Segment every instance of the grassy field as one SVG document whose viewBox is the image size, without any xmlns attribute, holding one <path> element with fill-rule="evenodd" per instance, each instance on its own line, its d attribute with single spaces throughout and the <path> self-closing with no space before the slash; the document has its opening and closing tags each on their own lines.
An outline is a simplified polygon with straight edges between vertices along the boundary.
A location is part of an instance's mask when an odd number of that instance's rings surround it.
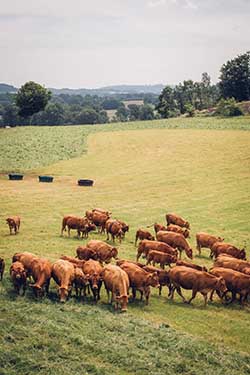
<svg viewBox="0 0 250 375">
<path fill-rule="evenodd" d="M 184 119 L 99 126 L 39 128 L 35 127 L 0 130 L 1 205 L 0 252 L 7 260 L 7 269 L 4 280 L 0 285 L 0 326 L 2 342 L 0 348 L 0 374 L 108 374 L 112 372 L 116 374 L 202 374 L 205 368 L 209 374 L 250 374 L 250 345 L 249 308 L 237 305 L 224 306 L 217 300 L 204 309 L 202 297 L 197 297 L 190 306 L 184 305 L 179 297 L 170 303 L 165 289 L 161 298 L 153 289 L 149 307 L 138 301 L 129 305 L 127 314 L 116 314 L 108 304 L 104 289 L 98 306 L 93 306 L 90 298 L 84 305 L 73 298 L 63 306 L 58 304 L 54 282 L 51 287 L 50 299 L 36 301 L 29 290 L 25 298 L 14 296 L 8 275 L 11 255 L 17 251 L 30 251 L 47 257 L 53 261 L 63 254 L 74 255 L 76 247 L 86 240 L 79 240 L 75 237 L 60 237 L 61 220 L 64 214 L 84 215 L 85 210 L 97 206 L 111 210 L 114 217 L 122 219 L 130 224 L 130 230 L 124 242 L 118 246 L 120 257 L 135 259 L 136 250 L 133 244 L 136 229 L 157 222 L 164 223 L 165 212 L 175 211 L 191 222 L 191 244 L 195 252 L 195 232 L 206 231 L 220 235 L 239 246 L 245 246 L 249 257 L 250 232 L 249 228 L 250 204 L 250 131 L 250 118 L 229 120 L 219 119 Z M 22 217 L 21 232 L 16 236 L 10 236 L 5 221 L 6 216 L 16 214 Z M 5 173 L 10 171 L 25 171 L 24 181 L 8 181 Z M 93 178 L 96 184 L 90 188 L 76 186 L 77 178 Z M 208 251 L 204 250 L 199 258 L 196 254 L 195 263 L 211 266 Z M 52 184 L 39 183 L 37 177 L 40 173 L 56 176 Z M 100 235 L 94 233 L 89 238 L 105 239 Z"/>
</svg>

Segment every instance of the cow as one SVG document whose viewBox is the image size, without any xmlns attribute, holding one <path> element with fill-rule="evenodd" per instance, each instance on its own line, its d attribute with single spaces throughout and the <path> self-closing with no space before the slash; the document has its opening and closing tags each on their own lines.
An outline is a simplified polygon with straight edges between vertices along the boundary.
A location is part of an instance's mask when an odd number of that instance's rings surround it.
<svg viewBox="0 0 250 375">
<path fill-rule="evenodd" d="M 78 267 L 78 268 L 82 269 L 85 262 L 85 260 L 81 260 L 70 256 L 63 255 L 59 258 L 67 261 L 68 261 L 74 265 L 74 267 Z"/>
<path fill-rule="evenodd" d="M 166 270 L 160 269 L 153 266 L 152 266 L 147 265 L 142 267 L 144 270 L 150 273 L 158 272 L 157 273 L 157 274 L 159 278 L 159 285 L 160 283 L 159 291 L 159 295 L 161 295 L 162 289 L 163 286 L 167 286 L 169 290 L 169 294 L 170 294 L 171 288 L 170 280 L 168 275 L 168 271 Z"/>
<path fill-rule="evenodd" d="M 86 238 L 87 240 L 88 236 L 88 235 L 91 231 L 95 231 L 96 229 L 96 225 L 90 222 L 87 222 L 84 226 L 80 228 L 80 232 L 82 233 L 82 238 Z"/>
<path fill-rule="evenodd" d="M 178 249 L 180 253 L 180 258 L 181 260 L 181 256 L 183 249 L 188 257 L 188 258 L 193 259 L 193 253 L 191 248 L 184 236 L 178 233 L 167 231 L 159 231 L 156 236 L 157 240 L 160 241 L 164 242 L 171 246 Z"/>
<path fill-rule="evenodd" d="M 232 294 L 232 297 L 230 301 L 227 302 L 229 303 L 233 302 L 236 298 L 236 296 L 237 292 L 240 296 L 240 300 L 241 304 L 246 300 L 248 295 L 250 291 L 250 276 L 234 270 L 227 268 L 220 267 L 216 267 L 212 269 L 211 268 L 210 273 L 213 275 L 218 277 L 222 277 L 225 281 L 228 292 L 229 290 Z M 213 297 L 213 293 L 211 293 L 210 299 L 211 301 Z"/>
<path fill-rule="evenodd" d="M 138 229 L 136 232 L 135 241 L 135 247 L 139 238 L 139 240 L 144 240 L 146 240 L 144 239 L 153 241 L 155 240 L 154 236 L 152 236 L 150 232 L 146 230 L 142 229 Z"/>
<path fill-rule="evenodd" d="M 25 295 L 26 288 L 27 282 L 27 278 L 25 269 L 22 263 L 18 261 L 17 261 L 13 263 L 12 264 L 10 268 L 10 277 L 13 283 L 15 291 L 19 296 L 21 288 L 23 288 L 23 294 L 21 295 Z"/>
<path fill-rule="evenodd" d="M 110 217 L 112 214 L 113 213 L 106 210 L 99 208 L 95 208 L 90 211 L 89 210 L 85 212 L 85 216 L 90 220 L 92 221 L 93 213 L 96 212 L 104 214 Z"/>
<path fill-rule="evenodd" d="M 109 235 L 110 233 L 113 241 L 114 242 L 115 242 L 115 238 L 118 238 L 120 243 L 121 243 L 121 239 L 124 237 L 124 233 L 122 229 L 122 226 L 119 221 L 112 219 L 108 219 L 105 224 L 105 227 L 107 235 L 107 240 L 109 240 Z"/>
<path fill-rule="evenodd" d="M 100 277 L 103 268 L 102 267 L 99 262 L 92 259 L 88 259 L 90 260 L 86 261 L 83 267 L 83 271 L 86 275 L 90 275 L 88 277 L 91 290 L 93 294 L 95 304 L 100 298 L 100 291 L 102 284 L 102 280 L 101 275 Z"/>
<path fill-rule="evenodd" d="M 172 263 L 176 263 L 177 259 L 177 257 L 170 254 L 154 250 L 150 250 L 146 258 L 147 258 L 147 265 L 151 264 L 152 261 L 154 267 L 155 265 L 155 263 L 159 263 L 161 268 L 164 269 L 165 264 L 166 265 L 170 266 Z"/>
<path fill-rule="evenodd" d="M 219 277 L 215 276 L 203 271 L 199 271 L 192 268 L 187 267 L 183 266 L 177 266 L 170 269 L 168 274 L 172 285 L 171 293 L 170 294 L 170 298 L 173 300 L 175 288 L 177 292 L 182 298 L 184 302 L 190 304 L 195 297 L 198 291 L 202 294 L 204 298 L 204 306 L 208 305 L 207 304 L 207 296 L 209 291 L 215 290 L 219 293 L 225 293 L 227 290 L 227 288 L 223 277 Z M 190 299 L 186 300 L 182 294 L 181 288 L 192 290 L 192 295 Z"/>
<path fill-rule="evenodd" d="M 24 252 L 22 253 L 15 253 L 12 259 L 12 262 L 20 261 L 24 266 L 26 273 L 27 277 L 30 277 L 32 272 L 31 271 L 31 265 L 33 260 L 36 259 L 40 259 L 35 254 L 28 252 Z"/>
<path fill-rule="evenodd" d="M 128 262 L 124 262 L 120 267 L 127 273 L 129 278 L 130 286 L 132 289 L 132 294 L 133 300 L 135 299 L 136 295 L 136 290 L 139 290 L 141 294 L 141 301 L 143 298 L 144 295 L 145 297 L 145 303 L 147 306 L 149 302 L 150 290 L 150 286 L 156 287 L 160 288 L 159 280 L 159 276 L 158 278 L 157 272 L 151 273 L 149 273 L 143 269 L 134 264 Z"/>
<path fill-rule="evenodd" d="M 239 249 L 237 248 L 233 245 L 228 243 L 220 242 L 216 242 L 212 245 L 211 250 L 211 258 L 213 258 L 213 255 L 216 259 L 220 254 L 226 254 L 230 255 L 235 258 L 246 260 L 246 253 L 244 249 Z"/>
<path fill-rule="evenodd" d="M 85 218 L 78 217 L 74 216 L 64 216 L 62 223 L 61 236 L 63 236 L 63 231 L 65 231 L 67 226 L 68 230 L 68 236 L 70 236 L 70 230 L 73 229 L 77 230 L 78 239 L 80 236 L 82 231 L 82 233 L 85 233 L 86 231 L 86 227 L 88 224 L 88 220 Z"/>
<path fill-rule="evenodd" d="M 129 225 L 124 222 L 120 220 L 116 220 L 120 223 L 121 227 L 121 228 L 123 232 L 123 237 L 125 237 L 125 233 L 129 231 Z"/>
<path fill-rule="evenodd" d="M 202 271 L 208 272 L 207 268 L 205 266 L 201 266 L 190 262 L 179 260 L 177 260 L 176 265 L 177 266 L 183 266 L 192 268 L 197 270 Z"/>
<path fill-rule="evenodd" d="M 197 249 L 199 253 L 200 256 L 201 252 L 201 248 L 208 248 L 211 250 L 212 247 L 215 242 L 223 242 L 224 240 L 223 238 L 208 234 L 203 232 L 200 232 L 196 234 L 196 237 Z"/>
<path fill-rule="evenodd" d="M 127 274 L 124 270 L 117 266 L 109 264 L 104 267 L 101 273 L 101 277 L 103 280 L 108 297 L 108 303 L 115 302 L 115 311 L 120 307 L 122 312 L 127 311 L 128 297 L 129 285 L 129 279 Z M 111 292 L 111 301 L 109 296 L 109 292 Z"/>
<path fill-rule="evenodd" d="M 170 224 L 168 225 L 166 230 L 169 231 L 175 232 L 181 234 L 186 238 L 189 238 L 190 236 L 189 230 L 187 228 L 179 226 L 180 225 Z"/>
<path fill-rule="evenodd" d="M 101 263 L 102 264 L 103 262 L 108 263 L 110 262 L 112 258 L 117 259 L 118 257 L 118 250 L 110 245 L 102 241 L 98 240 L 92 240 L 87 243 L 87 247 L 96 251 L 97 257 L 97 258 Z"/>
<path fill-rule="evenodd" d="M 155 233 L 156 234 L 160 231 L 166 231 L 167 229 L 167 227 L 158 223 L 154 223 L 154 227 Z"/>
<path fill-rule="evenodd" d="M 34 293 L 36 297 L 40 297 L 44 295 L 44 291 L 48 295 L 51 276 L 52 269 L 52 265 L 51 264 L 47 259 L 43 258 L 34 258 L 31 263 L 30 266 L 31 274 L 33 278 L 35 283 L 33 284 L 29 284 L 29 285 L 33 290 Z"/>
<path fill-rule="evenodd" d="M 85 246 L 80 246 L 76 248 L 77 258 L 81 259 L 82 260 L 87 260 L 92 259 L 96 260 L 98 259 L 98 255 L 97 254 L 96 249 Z"/>
<path fill-rule="evenodd" d="M 20 218 L 19 216 L 11 216 L 6 219 L 6 223 L 9 225 L 10 235 L 12 234 L 12 230 L 14 230 L 15 235 L 19 232 L 21 219 Z"/>
<path fill-rule="evenodd" d="M 0 281 L 2 281 L 5 268 L 5 262 L 4 258 L 0 257 Z"/>
<path fill-rule="evenodd" d="M 89 284 L 89 275 L 84 274 L 84 273 L 82 269 L 83 268 L 75 267 L 75 274 L 73 284 L 75 288 L 76 293 L 76 297 L 79 297 L 81 300 L 82 292 L 83 290 L 83 300 L 86 295 L 86 288 Z"/>
<path fill-rule="evenodd" d="M 188 221 L 185 220 L 181 217 L 174 213 L 168 213 L 170 214 L 166 214 L 166 217 L 167 225 L 173 224 L 177 225 L 181 227 L 187 227 L 185 228 L 190 229 L 190 225 Z"/>
<path fill-rule="evenodd" d="M 110 217 L 110 215 L 106 213 L 98 212 L 100 211 L 96 211 L 89 213 L 87 210 L 86 214 L 87 218 L 91 220 L 98 228 L 99 232 L 103 233 L 105 230 L 105 226 L 106 222 Z"/>
<path fill-rule="evenodd" d="M 53 263 L 52 268 L 52 276 L 55 281 L 59 287 L 58 290 L 59 299 L 61 303 L 65 303 L 72 290 L 72 286 L 75 278 L 75 269 L 74 265 L 66 260 L 60 259 Z"/>
<path fill-rule="evenodd" d="M 247 275 L 250 275 L 250 262 L 249 262 L 239 259 L 229 256 L 226 255 L 228 254 L 221 254 L 215 259 L 214 263 L 214 267 L 219 267 L 228 268 L 236 271 L 241 272 Z"/>
<path fill-rule="evenodd" d="M 143 240 L 138 244 L 137 255 L 136 260 L 138 261 L 142 253 L 146 257 L 150 249 L 151 250 L 155 250 L 159 251 L 173 255 L 178 255 L 178 253 L 176 249 L 174 249 L 169 245 L 163 242 L 157 241 Z"/>
</svg>

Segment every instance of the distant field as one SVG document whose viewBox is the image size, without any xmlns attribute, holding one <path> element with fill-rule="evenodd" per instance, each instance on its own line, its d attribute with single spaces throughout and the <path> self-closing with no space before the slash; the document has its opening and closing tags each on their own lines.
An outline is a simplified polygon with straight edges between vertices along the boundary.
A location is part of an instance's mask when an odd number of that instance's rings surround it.
<svg viewBox="0 0 250 375">
<path fill-rule="evenodd" d="M 144 102 L 143 100 L 124 100 L 123 102 L 126 107 L 128 107 L 130 105 L 135 105 L 142 106 Z"/>
<path fill-rule="evenodd" d="M 249 307 L 242 308 L 237 303 L 231 306 L 224 306 L 217 300 L 204 309 L 203 300 L 199 295 L 190 306 L 184 305 L 178 296 L 170 303 L 165 289 L 161 297 L 153 289 L 149 307 L 139 302 L 129 304 L 127 314 L 116 314 L 107 303 L 106 292 L 102 291 L 101 303 L 94 307 L 89 299 L 84 305 L 73 298 L 62 307 L 57 301 L 55 286 L 52 282 L 50 299 L 35 302 L 30 290 L 24 298 L 14 296 L 8 275 L 11 255 L 17 251 L 30 251 L 47 257 L 53 261 L 63 254 L 74 255 L 76 247 L 85 241 L 60 236 L 61 221 L 64 214 L 84 215 L 85 210 L 96 206 L 110 209 L 114 217 L 122 219 L 130 224 L 130 230 L 125 240 L 119 247 L 120 258 L 135 259 L 136 250 L 133 243 L 136 229 L 157 222 L 164 223 L 166 211 L 174 211 L 187 218 L 191 224 L 191 244 L 195 252 L 195 233 L 202 230 L 221 235 L 227 240 L 247 249 L 248 259 L 250 254 L 249 200 L 250 192 L 250 131 L 250 121 L 246 118 L 232 120 L 208 119 L 184 119 L 99 126 L 51 127 L 35 127 L 0 130 L 1 201 L 0 226 L 0 254 L 7 258 L 7 269 L 4 280 L 0 285 L 0 335 L 2 339 L 0 350 L 1 374 L 111 374 L 204 374 L 250 374 L 250 346 Z M 22 216 L 21 232 L 16 236 L 9 236 L 5 218 L 13 213 Z M 24 181 L 9 181 L 3 173 L 11 170 L 26 171 Z M 76 180 L 80 178 L 94 178 L 96 184 L 91 188 L 76 186 Z M 195 262 L 211 267 L 209 252 L 203 249 L 201 257 L 195 256 Z M 38 183 L 37 178 L 38 174 L 50 174 L 56 177 L 52 184 Z M 89 238 L 106 239 L 94 233 Z"/>
</svg>

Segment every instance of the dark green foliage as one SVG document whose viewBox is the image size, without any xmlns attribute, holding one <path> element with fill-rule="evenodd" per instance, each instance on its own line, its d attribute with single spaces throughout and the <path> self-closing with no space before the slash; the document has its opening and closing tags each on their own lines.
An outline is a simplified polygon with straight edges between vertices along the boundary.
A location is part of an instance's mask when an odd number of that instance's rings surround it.
<svg viewBox="0 0 250 375">
<path fill-rule="evenodd" d="M 16 104 L 19 109 L 19 115 L 25 118 L 30 116 L 44 109 L 46 106 L 52 94 L 45 88 L 39 84 L 32 81 L 26 83 L 19 89 L 15 100 Z"/>
<path fill-rule="evenodd" d="M 220 79 L 220 85 L 221 93 L 224 98 L 228 98 L 233 97 L 238 101 L 249 100 L 250 98 L 250 52 L 246 52 L 245 54 L 240 55 L 233 59 L 228 61 L 222 67 L 220 71 L 221 72 Z"/>
<path fill-rule="evenodd" d="M 153 120 L 154 118 L 154 113 L 152 105 L 146 104 L 147 105 L 140 106 L 139 117 L 140 120 Z"/>
<path fill-rule="evenodd" d="M 119 105 L 120 107 L 121 101 L 115 98 L 107 98 L 103 100 L 102 105 L 103 109 L 106 110 L 118 109 Z"/>
<path fill-rule="evenodd" d="M 185 105 L 185 112 L 187 113 L 188 117 L 193 117 L 195 114 L 195 109 L 193 105 L 189 103 Z"/>
<path fill-rule="evenodd" d="M 215 114 L 218 115 L 226 117 L 240 116 L 244 114 L 243 113 L 241 109 L 236 102 L 234 98 L 229 98 L 231 99 L 221 99 L 218 104 L 217 107 Z"/>
<path fill-rule="evenodd" d="M 62 125 L 64 122 L 64 108 L 61 104 L 57 103 L 49 103 L 46 107 L 44 111 L 41 111 L 33 115 L 30 121 L 31 125 Z"/>
</svg>

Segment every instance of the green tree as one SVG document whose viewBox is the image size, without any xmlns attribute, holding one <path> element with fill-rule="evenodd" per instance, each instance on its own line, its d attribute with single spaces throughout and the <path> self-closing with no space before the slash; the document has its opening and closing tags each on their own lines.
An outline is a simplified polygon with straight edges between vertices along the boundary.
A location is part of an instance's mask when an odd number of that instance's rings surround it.
<svg viewBox="0 0 250 375">
<path fill-rule="evenodd" d="M 175 97 L 175 90 L 170 86 L 166 86 L 163 90 L 159 97 L 159 103 L 157 104 L 156 109 L 161 116 L 161 117 L 165 118 L 174 117 L 172 116 L 176 113 L 177 107 Z"/>
<path fill-rule="evenodd" d="M 245 54 L 240 55 L 233 59 L 225 63 L 221 68 L 220 83 L 219 81 L 222 96 L 225 98 L 230 98 L 234 97 L 237 101 L 250 100 L 250 52 L 246 52 Z"/>
<path fill-rule="evenodd" d="M 32 81 L 26 83 L 19 89 L 15 99 L 16 104 L 19 109 L 19 115 L 25 118 L 30 116 L 42 110 L 44 110 L 52 94 L 45 88 L 39 84 Z"/>
<path fill-rule="evenodd" d="M 98 112 L 96 111 L 92 108 L 84 108 L 80 113 L 76 115 L 74 124 L 97 124 L 99 119 Z"/>
<path fill-rule="evenodd" d="M 140 106 L 139 119 L 142 120 L 153 120 L 154 118 L 154 114 L 153 107 L 151 105 L 147 104 L 147 105 Z"/>
<path fill-rule="evenodd" d="M 135 104 L 130 104 L 128 105 L 129 113 L 129 120 L 131 121 L 135 121 L 139 119 L 140 117 L 140 106 L 139 106 Z"/>
<path fill-rule="evenodd" d="M 115 120 L 117 121 L 124 122 L 128 121 L 129 111 L 122 102 L 121 104 L 117 110 L 115 116 Z"/>
<path fill-rule="evenodd" d="M 224 99 L 222 98 L 219 102 L 217 106 L 217 108 L 215 114 L 226 117 L 238 116 L 243 115 L 243 113 L 234 98 Z"/>
<path fill-rule="evenodd" d="M 2 125 L 5 126 L 9 126 L 13 127 L 18 125 L 20 121 L 18 114 L 18 108 L 14 105 L 8 105 L 4 108 L 2 116 Z"/>
<path fill-rule="evenodd" d="M 61 125 L 65 123 L 64 114 L 64 107 L 58 103 L 49 103 L 46 107 L 44 111 L 41 111 L 35 114 L 31 117 L 30 123 L 33 125 Z"/>
</svg>

